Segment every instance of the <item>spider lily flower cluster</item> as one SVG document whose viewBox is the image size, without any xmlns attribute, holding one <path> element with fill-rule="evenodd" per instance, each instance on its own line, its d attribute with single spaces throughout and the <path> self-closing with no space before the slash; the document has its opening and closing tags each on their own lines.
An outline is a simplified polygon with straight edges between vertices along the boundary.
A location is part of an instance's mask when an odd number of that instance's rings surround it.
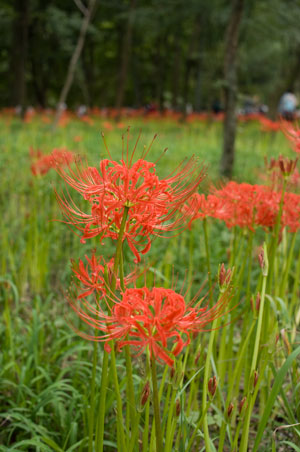
<svg viewBox="0 0 300 452">
<path fill-rule="evenodd" d="M 230 181 L 222 188 L 218 190 L 214 189 L 206 197 L 202 194 L 195 193 L 189 201 L 186 211 L 191 211 L 195 213 L 190 217 L 189 227 L 195 219 L 201 219 L 209 217 L 218 219 L 224 221 L 227 227 L 231 228 L 235 226 L 252 230 L 256 227 L 261 227 L 265 229 L 269 229 L 274 228 L 277 220 L 283 194 L 266 185 L 255 185 Z M 289 192 L 284 193 L 282 214 L 281 219 L 281 228 L 287 227 L 292 232 L 297 232 L 300 226 L 300 195 Z"/>
<path fill-rule="evenodd" d="M 112 305 L 110 300 L 105 299 L 106 303 L 101 304 L 95 299 L 94 304 L 81 294 L 77 298 L 69 298 L 70 305 L 80 318 L 88 325 L 99 331 L 100 335 L 87 335 L 80 330 L 79 334 L 83 337 L 94 341 L 105 342 L 116 340 L 119 350 L 126 345 L 133 346 L 140 355 L 148 347 L 150 357 L 154 356 L 159 362 L 163 362 L 170 366 L 174 364 L 174 359 L 190 341 L 190 334 L 205 331 L 205 326 L 224 314 L 230 300 L 230 288 L 225 292 L 214 306 L 209 309 L 207 304 L 202 306 L 204 297 L 198 301 L 198 294 L 190 303 L 186 303 L 184 296 L 170 289 L 160 287 L 144 288 L 128 288 L 120 294 L 121 300 L 114 299 Z"/>
<path fill-rule="evenodd" d="M 84 211 L 77 207 L 69 195 L 57 195 L 58 201 L 68 224 L 75 226 L 81 233 L 81 241 L 98 236 L 101 242 L 108 237 L 114 240 L 118 239 L 125 208 L 129 211 L 122 240 L 127 242 L 135 257 L 135 262 L 140 262 L 141 256 L 150 250 L 152 236 L 162 236 L 171 231 L 176 232 L 184 227 L 186 217 L 181 212 L 181 207 L 197 189 L 204 176 L 203 169 L 194 157 L 177 167 L 177 172 L 164 179 L 159 179 L 156 173 L 156 165 L 144 159 L 148 151 L 145 151 L 140 159 L 133 163 L 134 151 L 130 158 L 123 156 L 120 162 L 111 159 L 100 160 L 99 169 L 87 166 L 83 160 L 79 159 L 73 169 L 69 164 L 67 170 L 60 166 L 56 169 L 67 184 L 81 194 L 86 203 L 86 210 Z"/>
<path fill-rule="evenodd" d="M 118 162 L 111 158 L 100 161 L 98 169 L 87 165 L 83 160 L 78 159 L 73 166 L 67 162 L 67 166 L 57 165 L 57 171 L 67 184 L 81 195 L 86 205 L 85 211 L 77 207 L 69 194 L 56 194 L 66 222 L 81 232 L 81 243 L 92 237 L 98 237 L 101 244 L 106 237 L 122 244 L 127 242 L 136 263 L 141 262 L 141 255 L 150 251 L 152 236 L 164 236 L 169 232 L 178 233 L 187 225 L 194 208 L 194 202 L 189 209 L 187 202 L 196 192 L 204 176 L 203 168 L 194 157 L 183 163 L 169 176 L 163 179 L 158 178 L 155 164 L 144 160 L 150 148 L 144 151 L 139 159 L 133 161 L 138 140 L 131 155 L 122 153 L 122 159 Z M 120 350 L 126 345 L 134 346 L 140 354 L 147 348 L 151 356 L 172 367 L 175 358 L 189 342 L 191 333 L 195 333 L 205 330 L 205 326 L 224 313 L 231 298 L 230 294 L 231 290 L 230 284 L 213 307 L 203 306 L 203 298 L 199 300 L 199 293 L 190 303 L 186 303 L 184 296 L 170 289 L 160 287 L 146 288 L 136 288 L 135 283 L 137 270 L 124 277 L 121 271 L 116 251 L 116 256 L 107 262 L 102 256 L 98 258 L 94 251 L 91 257 L 86 256 L 86 263 L 72 261 L 73 280 L 74 284 L 68 298 L 71 307 L 82 320 L 93 329 L 93 334 L 77 331 L 82 336 L 91 340 L 108 343 L 112 340 L 116 341 Z M 127 287 L 133 282 L 134 288 Z"/>
</svg>

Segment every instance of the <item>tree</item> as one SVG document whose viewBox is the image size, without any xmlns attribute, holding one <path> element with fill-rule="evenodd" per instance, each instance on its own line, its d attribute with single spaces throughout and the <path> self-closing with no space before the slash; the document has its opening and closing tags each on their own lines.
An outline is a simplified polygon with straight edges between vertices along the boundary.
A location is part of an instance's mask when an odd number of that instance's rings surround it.
<svg viewBox="0 0 300 452">
<path fill-rule="evenodd" d="M 225 84 L 224 89 L 224 99 L 225 103 L 224 108 L 225 113 L 224 124 L 223 152 L 221 162 L 221 174 L 229 178 L 231 177 L 234 163 L 235 140 L 236 128 L 236 120 L 235 111 L 237 95 L 237 75 L 236 66 L 239 30 L 242 17 L 244 0 L 233 0 L 231 13 L 226 32 L 226 38 L 224 62 L 224 80 Z"/>
<path fill-rule="evenodd" d="M 73 82 L 76 66 L 84 45 L 86 34 L 97 0 L 89 0 L 87 8 L 81 2 L 81 0 L 74 0 L 76 4 L 83 14 L 83 18 L 81 27 L 80 32 L 77 43 L 70 61 L 66 78 L 61 92 L 59 97 L 59 101 L 57 107 L 56 114 L 54 122 L 55 127 L 60 117 L 62 111 L 62 107 L 66 101 L 69 91 Z"/>
<path fill-rule="evenodd" d="M 17 105 L 21 107 L 21 114 L 23 115 L 25 108 L 26 84 L 26 72 L 25 74 L 27 57 L 28 39 L 29 4 L 29 0 L 15 0 L 15 18 L 13 24 L 13 39 L 11 57 L 11 69 L 12 79 L 11 102 L 13 106 Z"/>
</svg>

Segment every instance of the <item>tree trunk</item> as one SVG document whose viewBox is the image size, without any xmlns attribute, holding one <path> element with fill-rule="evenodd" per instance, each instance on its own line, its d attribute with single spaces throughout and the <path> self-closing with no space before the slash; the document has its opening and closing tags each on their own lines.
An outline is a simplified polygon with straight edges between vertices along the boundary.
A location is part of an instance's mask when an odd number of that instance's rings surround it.
<svg viewBox="0 0 300 452">
<path fill-rule="evenodd" d="M 201 21 L 200 17 L 196 17 L 192 34 L 191 33 L 185 64 L 185 69 L 183 83 L 183 93 L 182 98 L 183 96 L 182 110 L 183 120 L 187 119 L 186 118 L 187 112 L 187 105 L 189 101 L 190 87 L 190 81 L 192 73 L 197 67 L 197 53 L 196 53 L 198 45 L 200 39 L 201 25 Z"/>
<path fill-rule="evenodd" d="M 76 66 L 84 45 L 86 34 L 97 0 L 89 0 L 88 5 L 84 10 L 84 15 L 77 43 L 70 61 L 66 78 L 65 82 L 60 95 L 55 117 L 54 122 L 54 128 L 58 122 L 62 112 L 62 108 L 67 98 L 68 94 L 73 82 Z"/>
<path fill-rule="evenodd" d="M 127 78 L 129 61 L 130 57 L 132 39 L 132 35 L 134 18 L 134 12 L 135 8 L 136 0 L 131 0 L 130 2 L 129 13 L 126 31 L 123 42 L 121 60 L 121 65 L 118 80 L 117 92 L 116 97 L 116 104 L 115 106 L 118 112 L 117 118 L 119 118 L 121 109 L 123 105 L 125 89 Z"/>
<path fill-rule="evenodd" d="M 223 154 L 221 160 L 221 175 L 231 178 L 233 169 L 235 148 L 236 122 L 235 112 L 237 93 L 237 79 L 236 66 L 239 30 L 242 17 L 244 0 L 232 0 L 232 9 L 226 33 L 225 55 L 224 62 L 224 79 L 225 83 L 224 94 L 224 107 L 225 111 L 224 124 Z"/>
<path fill-rule="evenodd" d="M 175 43 L 173 51 L 175 55 L 174 56 L 174 63 L 172 73 L 172 81 L 171 79 L 172 86 L 172 108 L 176 110 L 178 106 L 178 102 L 180 83 L 181 73 L 182 53 L 179 34 L 176 33 L 174 37 L 175 39 Z"/>
<path fill-rule="evenodd" d="M 13 32 L 12 53 L 11 66 L 12 82 L 11 101 L 12 105 L 21 107 L 21 115 L 23 116 L 25 109 L 26 87 L 26 62 L 27 58 L 28 36 L 29 3 L 29 0 L 15 0 L 15 12 L 16 14 L 13 26 Z"/>
</svg>

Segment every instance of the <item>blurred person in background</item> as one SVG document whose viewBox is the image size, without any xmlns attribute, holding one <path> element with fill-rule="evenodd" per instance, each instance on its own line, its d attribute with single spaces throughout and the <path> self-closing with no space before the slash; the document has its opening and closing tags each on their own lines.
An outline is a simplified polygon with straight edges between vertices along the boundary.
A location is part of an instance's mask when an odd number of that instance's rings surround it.
<svg viewBox="0 0 300 452">
<path fill-rule="evenodd" d="M 287 90 L 281 97 L 279 103 L 278 109 L 278 113 L 286 120 L 291 121 L 295 119 L 296 109 L 298 102 L 296 97 L 292 92 L 292 90 Z"/>
</svg>

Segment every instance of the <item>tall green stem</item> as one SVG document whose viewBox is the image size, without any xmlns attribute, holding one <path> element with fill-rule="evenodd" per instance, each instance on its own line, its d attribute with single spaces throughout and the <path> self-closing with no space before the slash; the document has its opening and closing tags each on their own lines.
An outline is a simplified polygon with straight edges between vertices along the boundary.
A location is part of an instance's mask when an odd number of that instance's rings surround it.
<svg viewBox="0 0 300 452">
<path fill-rule="evenodd" d="M 117 374 L 116 363 L 114 345 L 112 342 L 111 351 L 111 363 L 114 383 L 117 406 L 117 417 L 118 435 L 122 451 L 126 451 L 126 444 L 123 424 L 122 409 L 122 401 L 120 393 L 120 389 L 118 381 L 118 376 Z"/>
<path fill-rule="evenodd" d="M 152 382 L 153 400 L 153 404 L 155 421 L 155 425 L 156 447 L 156 452 L 163 452 L 162 430 L 161 429 L 160 408 L 159 404 L 158 389 L 157 381 L 156 366 L 155 358 L 153 355 L 151 358 L 151 370 Z"/>
<path fill-rule="evenodd" d="M 95 404 L 96 397 L 95 396 L 95 382 L 96 378 L 97 356 L 97 349 L 98 343 L 94 341 L 93 348 L 93 366 L 92 370 L 91 387 L 90 401 L 89 420 L 89 440 L 88 451 L 91 452 L 93 451 L 93 446 L 94 426 Z"/>
<path fill-rule="evenodd" d="M 285 178 L 284 181 L 281 196 L 280 202 L 279 209 L 273 234 L 268 252 L 269 256 L 269 272 L 268 285 L 267 289 L 270 294 L 271 290 L 273 278 L 274 262 L 278 243 L 279 235 L 281 220 L 283 210 L 284 200 L 284 196 L 287 182 L 287 178 Z"/>
<path fill-rule="evenodd" d="M 210 362 L 212 354 L 215 335 L 217 325 L 219 321 L 219 317 L 213 321 L 212 326 L 212 330 L 210 334 L 209 342 L 207 352 L 205 364 L 203 383 L 202 404 L 202 413 L 205 413 L 203 420 L 203 427 L 205 443 L 205 451 L 210 452 L 211 450 L 209 432 L 208 428 L 207 409 L 207 398 L 208 384 L 210 368 Z"/>
<path fill-rule="evenodd" d="M 117 274 L 122 253 L 123 237 L 125 232 L 125 228 L 128 216 L 129 208 L 130 207 L 125 206 L 120 228 L 117 243 L 115 255 L 114 259 L 114 263 L 112 280 L 110 290 L 111 288 L 111 293 L 114 294 L 116 288 Z"/>
<path fill-rule="evenodd" d="M 102 372 L 101 377 L 100 396 L 98 412 L 98 416 L 96 434 L 95 448 L 96 452 L 103 452 L 104 425 L 105 411 L 106 394 L 107 390 L 108 370 L 108 354 L 105 349 L 103 353 Z"/>
<path fill-rule="evenodd" d="M 212 301 L 212 282 L 211 273 L 210 254 L 208 238 L 207 223 L 207 221 L 205 217 L 202 222 L 203 226 L 204 236 L 205 247 L 206 255 L 206 260 L 208 275 L 209 288 L 209 292 L 210 302 Z"/>
<path fill-rule="evenodd" d="M 252 389 L 250 385 L 253 384 L 253 376 L 257 366 L 257 362 L 259 346 L 261 338 L 262 325 L 263 321 L 264 304 L 265 300 L 266 286 L 268 274 L 268 264 L 266 264 L 266 268 L 263 271 L 263 276 L 261 296 L 260 306 L 259 311 L 257 328 L 255 338 L 254 348 L 253 352 L 249 378 L 248 379 L 248 406 L 245 417 L 243 425 L 242 440 L 241 438 L 240 452 L 246 452 L 248 447 L 249 430 L 251 413 L 252 412 L 251 407 L 254 405 L 249 401 L 249 397 L 251 394 Z M 265 258 L 267 262 L 266 250 L 266 246 L 264 246 L 265 252 Z"/>
</svg>

